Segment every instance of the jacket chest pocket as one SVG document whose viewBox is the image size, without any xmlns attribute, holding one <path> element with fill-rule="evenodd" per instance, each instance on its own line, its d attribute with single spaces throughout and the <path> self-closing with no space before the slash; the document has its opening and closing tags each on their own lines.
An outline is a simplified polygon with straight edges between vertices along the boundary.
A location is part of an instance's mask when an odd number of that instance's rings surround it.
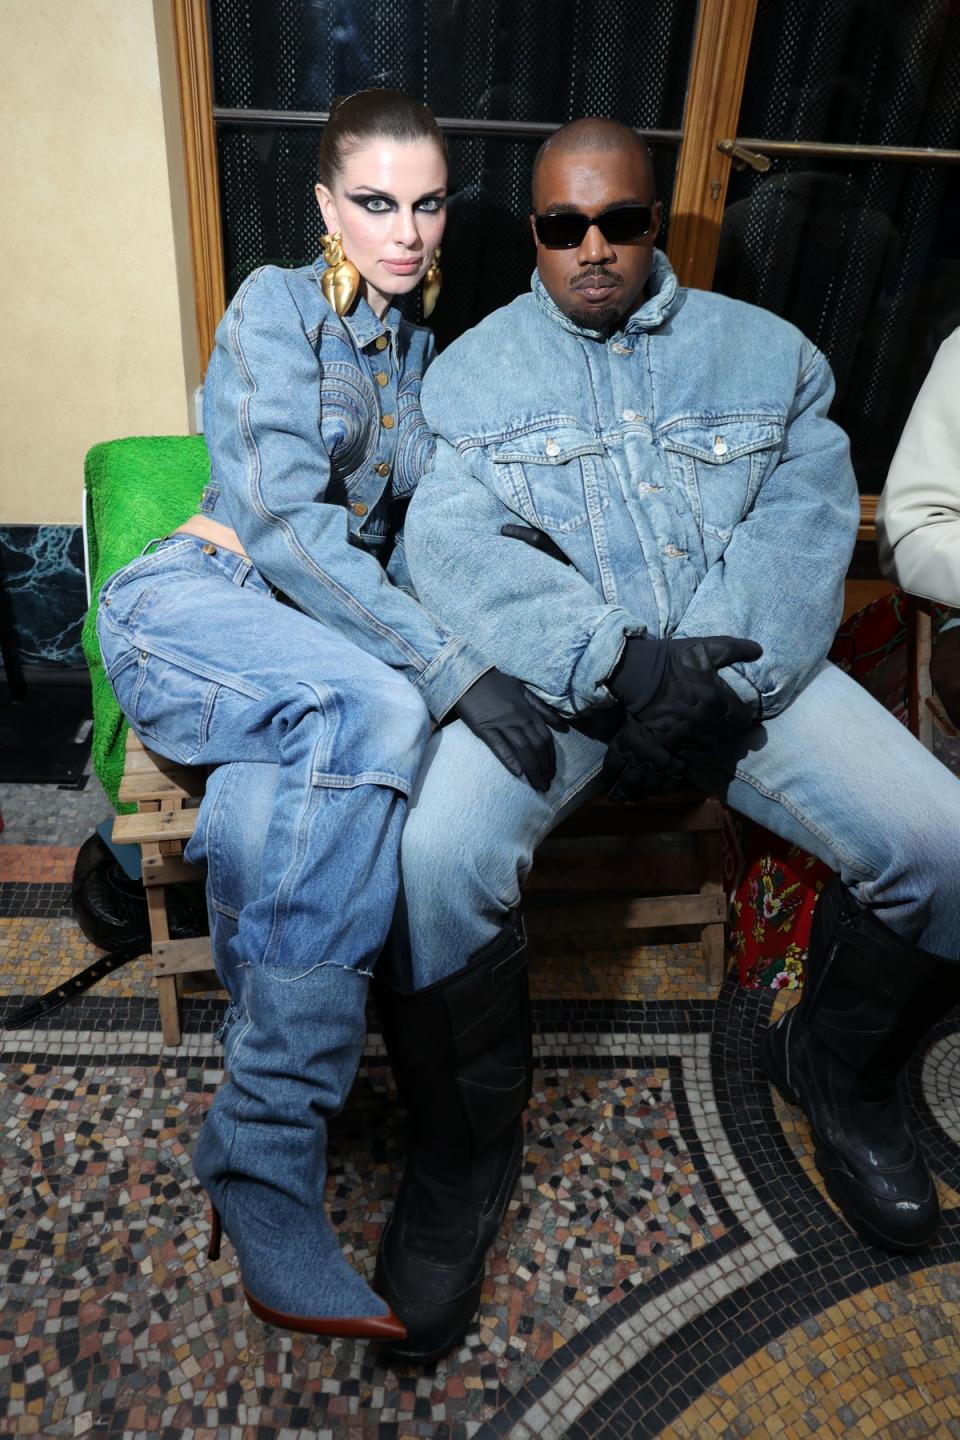
<svg viewBox="0 0 960 1440">
<path fill-rule="evenodd" d="M 609 505 L 604 464 L 605 450 L 600 441 L 583 431 L 557 428 L 516 437 L 492 447 L 489 454 L 500 489 L 510 506 L 543 530 L 562 534 L 577 530 L 599 516 Z"/>
<path fill-rule="evenodd" d="M 657 443 L 665 453 L 670 469 L 685 491 L 704 535 L 728 541 L 736 525 L 751 507 L 761 483 L 782 448 L 784 428 L 782 417 L 768 414 L 764 415 L 714 418 L 702 417 L 674 422 L 656 435 Z"/>
</svg>

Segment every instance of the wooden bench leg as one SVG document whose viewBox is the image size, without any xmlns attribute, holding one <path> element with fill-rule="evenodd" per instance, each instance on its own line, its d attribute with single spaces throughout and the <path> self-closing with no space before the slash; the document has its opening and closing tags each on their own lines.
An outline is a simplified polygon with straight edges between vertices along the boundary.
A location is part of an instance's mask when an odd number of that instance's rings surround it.
<svg viewBox="0 0 960 1440">
<path fill-rule="evenodd" d="M 726 973 L 725 950 L 725 926 L 721 923 L 702 927 L 701 933 L 701 945 L 707 982 L 719 989 L 722 984 Z"/>
<path fill-rule="evenodd" d="M 719 831 L 706 831 L 695 836 L 700 866 L 700 894 L 723 893 L 722 870 L 722 844 Z M 725 952 L 726 930 L 725 922 L 705 925 L 701 931 L 701 945 L 704 963 L 705 977 L 710 984 L 719 988 L 722 984 L 726 973 Z"/>
<path fill-rule="evenodd" d="M 178 1046 L 181 1041 L 181 1030 L 177 976 L 156 976 L 157 990 L 162 1032 L 165 1045 Z M 169 928 L 164 885 L 147 885 L 146 892 L 151 938 L 154 945 L 158 942 L 169 940 Z M 144 854 L 155 849 L 159 852 L 159 846 L 143 845 Z"/>
</svg>

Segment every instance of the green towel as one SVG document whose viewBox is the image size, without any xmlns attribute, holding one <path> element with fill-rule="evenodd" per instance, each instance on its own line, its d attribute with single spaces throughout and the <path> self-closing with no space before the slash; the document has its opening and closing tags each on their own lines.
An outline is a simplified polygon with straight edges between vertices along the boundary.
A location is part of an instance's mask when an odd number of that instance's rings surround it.
<svg viewBox="0 0 960 1440">
<path fill-rule="evenodd" d="M 209 460 L 203 436 L 134 437 L 98 444 L 87 453 L 85 464 L 85 483 L 87 494 L 87 536 L 91 599 L 83 630 L 83 646 L 91 676 L 94 719 L 92 750 L 94 768 L 112 803 L 121 811 L 136 808 L 118 805 L 117 794 L 123 770 L 126 722 L 115 699 L 104 670 L 96 632 L 96 611 L 100 588 L 112 574 L 140 553 L 149 541 L 168 534 L 197 511 L 201 493 L 209 478 Z"/>
</svg>

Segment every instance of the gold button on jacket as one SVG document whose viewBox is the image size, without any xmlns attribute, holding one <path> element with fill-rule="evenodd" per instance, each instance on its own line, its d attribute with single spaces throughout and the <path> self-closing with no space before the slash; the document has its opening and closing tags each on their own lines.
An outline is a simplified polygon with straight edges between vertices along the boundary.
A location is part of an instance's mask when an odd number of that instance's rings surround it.
<svg viewBox="0 0 960 1440">
<path fill-rule="evenodd" d="M 385 372 L 381 371 L 375 373 L 374 378 L 377 384 L 384 388 L 389 382 L 389 377 Z"/>
<path fill-rule="evenodd" d="M 361 518 L 368 513 L 368 506 L 362 502 L 354 502 L 351 507 L 354 514 Z"/>
<path fill-rule="evenodd" d="M 390 475 L 390 465 L 385 462 L 380 462 L 374 466 L 375 471 L 380 477 L 385 478 Z"/>
<path fill-rule="evenodd" d="M 384 415 L 381 422 L 383 427 L 389 429 L 393 428 L 395 421 L 393 415 Z"/>
<path fill-rule="evenodd" d="M 389 341 L 387 335 L 380 335 L 375 342 L 375 347 L 379 352 L 387 348 Z"/>
</svg>

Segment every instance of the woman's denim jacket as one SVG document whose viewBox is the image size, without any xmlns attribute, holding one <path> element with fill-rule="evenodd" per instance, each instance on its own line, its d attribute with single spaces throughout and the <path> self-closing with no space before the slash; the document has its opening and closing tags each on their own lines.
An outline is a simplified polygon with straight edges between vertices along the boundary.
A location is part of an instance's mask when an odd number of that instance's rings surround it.
<svg viewBox="0 0 960 1440">
<path fill-rule="evenodd" d="M 431 334 L 402 320 L 394 307 L 379 320 L 361 297 L 349 315 L 339 319 L 322 294 L 323 260 L 293 271 L 267 266 L 252 273 L 238 291 L 219 326 L 204 389 L 205 428 L 212 476 L 201 503 L 203 512 L 234 528 L 260 573 L 304 611 L 341 632 L 359 646 L 408 675 L 436 719 L 442 716 L 490 664 L 426 613 L 413 597 L 403 552 L 402 521 L 407 502 L 432 455 L 434 443 L 419 406 L 420 383 L 434 347 Z"/>
<path fill-rule="evenodd" d="M 834 386 L 826 359 L 795 328 L 764 310 L 714 294 L 680 288 L 666 258 L 656 251 L 647 299 L 612 336 L 580 328 L 556 307 L 535 274 L 532 291 L 491 315 L 447 349 L 432 366 L 421 391 L 424 414 L 439 438 L 434 470 L 419 487 L 407 517 L 406 544 L 411 576 L 423 603 L 453 629 L 468 634 L 496 665 L 526 681 L 549 703 L 570 715 L 613 703 L 605 685 L 630 635 L 679 636 L 718 634 L 751 638 L 764 646 L 762 658 L 723 675 L 764 716 L 783 710 L 823 662 L 841 616 L 844 581 L 860 510 L 845 434 L 826 417 Z M 538 527 L 564 551 L 569 565 L 500 532 L 504 524 Z"/>
</svg>

